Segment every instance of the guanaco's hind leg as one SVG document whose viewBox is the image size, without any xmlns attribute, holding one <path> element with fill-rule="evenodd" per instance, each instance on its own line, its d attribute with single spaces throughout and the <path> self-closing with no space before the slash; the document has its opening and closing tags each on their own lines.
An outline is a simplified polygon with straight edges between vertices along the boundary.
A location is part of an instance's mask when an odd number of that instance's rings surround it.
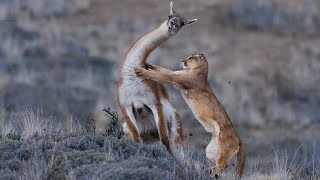
<svg viewBox="0 0 320 180">
<path fill-rule="evenodd" d="M 184 150 L 183 143 L 184 137 L 182 123 L 180 118 L 178 114 L 172 106 L 168 99 L 165 98 L 161 100 L 162 107 L 167 124 L 168 122 L 167 126 L 169 133 L 170 142 L 170 146 L 172 150 L 173 154 L 173 156 L 180 160 L 183 160 L 184 158 Z"/>
<path fill-rule="evenodd" d="M 163 108 L 162 110 L 162 105 L 160 105 L 156 106 L 148 107 L 152 110 L 154 117 L 158 130 L 161 142 L 165 145 L 167 149 L 170 154 L 172 153 L 169 141 L 169 137 L 168 132 L 166 121 L 164 117 Z"/>
<path fill-rule="evenodd" d="M 124 133 L 124 137 L 128 139 L 132 138 L 130 132 L 130 131 L 126 122 L 125 121 L 122 125 L 123 133 Z"/>
<path fill-rule="evenodd" d="M 178 114 L 175 111 L 175 116 L 172 123 L 176 123 L 175 126 L 176 127 L 172 126 L 171 129 L 172 135 L 175 136 L 171 138 L 173 138 L 173 142 L 171 143 L 174 149 L 173 150 L 174 156 L 181 160 L 185 159 L 184 158 L 184 148 L 183 144 L 184 136 L 182 124 L 181 120 Z"/>
<path fill-rule="evenodd" d="M 134 142 L 142 144 L 142 142 L 138 129 L 136 120 L 133 113 L 132 108 L 129 107 L 125 108 L 121 106 L 120 106 L 122 114 L 124 117 L 126 123 L 126 127 L 127 127 Z"/>
</svg>

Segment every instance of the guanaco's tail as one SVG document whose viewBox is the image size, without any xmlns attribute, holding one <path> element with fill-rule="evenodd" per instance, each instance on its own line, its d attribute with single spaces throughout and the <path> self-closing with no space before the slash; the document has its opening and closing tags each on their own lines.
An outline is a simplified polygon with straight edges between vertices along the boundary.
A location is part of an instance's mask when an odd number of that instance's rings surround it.
<svg viewBox="0 0 320 180">
<path fill-rule="evenodd" d="M 239 150 L 237 154 L 236 172 L 236 174 L 240 177 L 241 177 L 244 169 L 246 159 L 246 155 L 245 148 L 243 142 L 240 141 L 239 148 Z"/>
</svg>

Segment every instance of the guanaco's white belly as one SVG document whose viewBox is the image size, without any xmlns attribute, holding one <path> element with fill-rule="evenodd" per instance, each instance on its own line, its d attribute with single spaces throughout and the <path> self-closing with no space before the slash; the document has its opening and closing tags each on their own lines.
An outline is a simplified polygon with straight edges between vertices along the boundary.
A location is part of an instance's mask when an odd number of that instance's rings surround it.
<svg viewBox="0 0 320 180">
<path fill-rule="evenodd" d="M 123 76 L 122 83 L 119 88 L 119 98 L 120 104 L 126 107 L 128 106 L 135 105 L 137 106 L 153 104 L 156 102 L 156 98 L 150 87 L 149 87 L 143 82 L 143 78 L 139 77 L 134 73 L 135 74 L 128 74 L 125 76 Z"/>
<path fill-rule="evenodd" d="M 120 104 L 126 107 L 132 108 L 132 106 L 136 109 L 146 109 L 147 107 L 154 106 L 159 103 L 156 98 L 155 94 L 148 85 L 143 82 L 143 78 L 139 77 L 132 73 L 131 74 L 127 73 L 126 76 L 122 76 L 122 83 L 119 88 L 119 100 Z M 154 118 L 152 112 L 146 110 L 142 115 L 146 118 L 136 117 L 138 129 L 140 134 L 147 133 L 152 131 L 157 130 L 157 128 L 154 120 L 151 120 Z M 175 119 L 175 111 L 168 100 L 160 97 L 160 102 L 163 106 L 163 110 L 167 123 L 170 123 L 170 127 L 169 132 L 175 132 L 176 134 L 177 123 Z M 156 94 L 160 92 L 155 92 Z"/>
</svg>

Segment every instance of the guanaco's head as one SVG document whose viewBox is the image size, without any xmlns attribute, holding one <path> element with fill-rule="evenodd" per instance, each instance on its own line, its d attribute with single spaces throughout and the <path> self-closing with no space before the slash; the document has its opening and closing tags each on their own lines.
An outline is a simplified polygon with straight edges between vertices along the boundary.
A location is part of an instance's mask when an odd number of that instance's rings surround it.
<svg viewBox="0 0 320 180">
<path fill-rule="evenodd" d="M 207 70 L 208 66 L 208 63 L 206 58 L 204 54 L 201 54 L 196 53 L 192 54 L 182 61 L 182 65 L 183 69 L 189 70 L 196 69 L 200 69 Z"/>
<path fill-rule="evenodd" d="M 179 13 L 175 12 L 173 8 L 173 4 L 171 0 L 170 7 L 170 11 L 169 18 L 167 22 L 169 34 L 172 35 L 176 34 L 183 26 L 191 24 L 197 21 L 197 19 L 187 20 L 184 16 Z"/>
</svg>

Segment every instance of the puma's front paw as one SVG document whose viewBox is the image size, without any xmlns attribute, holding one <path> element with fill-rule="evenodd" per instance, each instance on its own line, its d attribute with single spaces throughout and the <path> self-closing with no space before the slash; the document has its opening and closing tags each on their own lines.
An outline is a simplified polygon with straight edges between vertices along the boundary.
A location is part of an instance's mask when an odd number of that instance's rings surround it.
<svg viewBox="0 0 320 180">
<path fill-rule="evenodd" d="M 146 69 L 149 70 L 155 70 L 155 67 L 150 64 L 146 63 L 145 66 L 146 64 Z"/>
<path fill-rule="evenodd" d="M 138 76 L 142 76 L 144 74 L 142 72 L 144 69 L 140 67 L 136 67 L 138 68 L 135 68 L 135 72 Z"/>
</svg>

